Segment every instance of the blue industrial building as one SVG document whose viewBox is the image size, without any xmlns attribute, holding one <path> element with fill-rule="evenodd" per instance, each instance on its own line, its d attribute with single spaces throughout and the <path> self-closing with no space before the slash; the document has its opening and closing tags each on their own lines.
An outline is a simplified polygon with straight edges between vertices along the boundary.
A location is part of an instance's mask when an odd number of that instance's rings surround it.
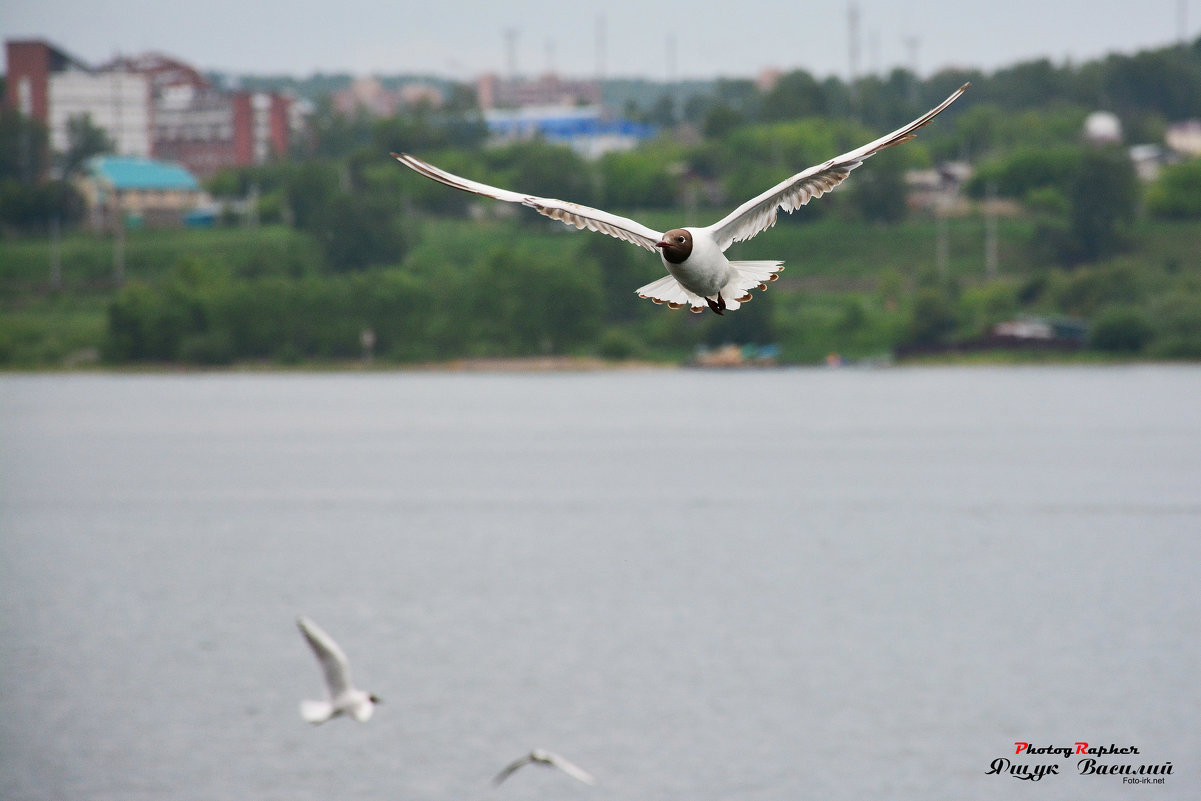
<svg viewBox="0 0 1201 801">
<path fill-rule="evenodd" d="M 494 142 L 507 142 L 538 138 L 570 147 L 586 157 L 593 158 L 608 152 L 632 149 L 640 142 L 655 136 L 657 132 L 654 126 L 622 119 L 605 117 L 600 106 L 531 106 L 515 109 L 488 109 L 483 116 Z"/>
</svg>

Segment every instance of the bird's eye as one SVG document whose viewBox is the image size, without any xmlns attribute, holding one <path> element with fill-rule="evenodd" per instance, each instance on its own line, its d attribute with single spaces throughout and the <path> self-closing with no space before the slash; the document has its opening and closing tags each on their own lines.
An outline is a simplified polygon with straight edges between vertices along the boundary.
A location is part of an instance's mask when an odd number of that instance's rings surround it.
<svg viewBox="0 0 1201 801">
<path fill-rule="evenodd" d="M 683 236 L 679 236 L 676 238 L 678 242 L 683 243 L 685 240 Z"/>
</svg>

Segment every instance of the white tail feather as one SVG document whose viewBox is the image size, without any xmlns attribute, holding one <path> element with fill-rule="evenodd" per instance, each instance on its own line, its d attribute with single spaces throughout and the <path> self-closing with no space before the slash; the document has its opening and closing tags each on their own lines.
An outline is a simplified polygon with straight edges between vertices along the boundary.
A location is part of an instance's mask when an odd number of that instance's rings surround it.
<svg viewBox="0 0 1201 801">
<path fill-rule="evenodd" d="M 326 722 L 333 716 L 334 710 L 333 705 L 326 701 L 302 700 L 300 703 L 300 715 L 307 722 L 315 725 Z"/>
<path fill-rule="evenodd" d="M 739 276 L 738 284 L 740 289 L 747 290 L 757 288 L 761 284 L 776 280 L 779 272 L 783 269 L 784 265 L 783 261 L 734 261 L 730 264 L 737 272 Z"/>
<path fill-rule="evenodd" d="M 705 299 L 698 296 L 687 290 L 672 275 L 667 275 L 636 290 L 637 294 L 641 297 L 650 299 L 656 303 L 666 303 L 672 308 L 680 308 L 686 305 L 690 307 L 695 311 L 700 311 L 707 307 Z"/>
<path fill-rule="evenodd" d="M 721 293 L 727 310 L 738 309 L 742 303 L 751 299 L 750 289 L 765 289 L 767 283 L 776 279 L 783 266 L 782 261 L 735 261 L 730 263 L 735 270 L 735 276 L 722 288 Z M 640 297 L 647 298 L 658 304 L 665 303 L 672 308 L 680 308 L 686 305 L 694 312 L 702 312 L 708 305 L 705 299 L 687 290 L 670 274 L 635 290 Z"/>
<path fill-rule="evenodd" d="M 751 289 L 766 289 L 766 283 L 777 279 L 779 271 L 783 269 L 783 261 L 735 261 L 730 263 L 737 275 L 723 287 L 721 292 L 727 309 L 738 309 L 742 303 L 752 300 Z"/>
</svg>

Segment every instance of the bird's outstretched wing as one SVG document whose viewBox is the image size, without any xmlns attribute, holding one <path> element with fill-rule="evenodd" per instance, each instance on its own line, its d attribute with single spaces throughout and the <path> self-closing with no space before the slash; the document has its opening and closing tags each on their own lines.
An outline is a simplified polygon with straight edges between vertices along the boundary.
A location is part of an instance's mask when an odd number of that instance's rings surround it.
<svg viewBox="0 0 1201 801">
<path fill-rule="evenodd" d="M 723 251 L 736 241 L 744 241 L 773 226 L 776 221 L 779 208 L 792 212 L 840 184 L 850 173 L 871 155 L 914 138 L 916 131 L 927 124 L 957 99 L 971 84 L 965 83 L 936 107 L 904 126 L 868 144 L 801 172 L 741 205 L 723 219 L 708 228 Z"/>
<path fill-rule="evenodd" d="M 550 764 L 572 777 L 588 785 L 594 785 L 595 781 L 594 777 L 574 764 L 557 754 L 546 751 L 546 759 Z"/>
<path fill-rule="evenodd" d="M 513 773 L 525 765 L 536 763 L 559 769 L 568 775 L 588 785 L 595 785 L 594 777 L 568 760 L 557 754 L 538 748 L 511 763 L 501 770 L 493 780 L 493 785 L 499 785 Z"/>
<path fill-rule="evenodd" d="M 408 154 L 391 153 L 399 162 L 426 177 L 454 188 L 509 202 L 518 203 L 532 208 L 550 218 L 559 220 L 578 229 L 587 229 L 608 235 L 643 247 L 653 252 L 656 244 L 662 237 L 661 233 L 630 219 L 586 206 L 562 200 L 538 197 L 498 188 L 454 175 Z"/>
<path fill-rule="evenodd" d="M 494 778 L 492 783 L 497 786 L 504 781 L 513 773 L 517 770 L 533 761 L 531 755 L 527 754 L 511 763 L 501 770 Z"/>
<path fill-rule="evenodd" d="M 322 669 L 331 699 L 335 698 L 351 687 L 349 664 L 345 654 L 333 639 L 310 619 L 300 616 L 297 621 L 298 626 L 315 655 Z"/>
</svg>

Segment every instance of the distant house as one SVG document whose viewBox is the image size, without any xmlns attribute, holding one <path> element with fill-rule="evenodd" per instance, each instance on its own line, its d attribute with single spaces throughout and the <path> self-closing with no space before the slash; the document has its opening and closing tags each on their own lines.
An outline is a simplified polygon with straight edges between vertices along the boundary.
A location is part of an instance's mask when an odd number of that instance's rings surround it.
<svg viewBox="0 0 1201 801">
<path fill-rule="evenodd" d="M 549 72 L 535 79 L 515 78 L 503 78 L 494 74 L 483 75 L 476 82 L 476 92 L 480 108 L 486 111 L 497 108 L 519 108 L 531 106 L 575 106 L 598 105 L 603 101 L 600 81 L 590 80 L 567 80 Z"/>
<path fill-rule="evenodd" d="M 110 230 L 119 219 L 131 226 L 171 227 L 185 224 L 203 204 L 204 196 L 197 180 L 187 169 L 177 164 L 137 157 L 117 156 L 99 156 L 87 161 L 84 174 L 77 184 L 87 203 L 89 224 L 97 230 Z"/>
<path fill-rule="evenodd" d="M 1201 120 L 1194 119 L 1171 124 L 1165 134 L 1165 141 L 1168 147 L 1176 153 L 1186 157 L 1191 157 L 1201 155 Z"/>
<path fill-rule="evenodd" d="M 441 108 L 445 103 L 442 91 L 435 85 L 422 81 L 410 81 L 397 88 L 389 89 L 376 77 L 361 77 L 355 79 L 349 87 L 333 92 L 330 98 L 334 109 L 348 117 L 363 111 L 373 117 L 389 117 L 397 114 L 406 107 L 425 106 L 429 108 Z"/>
<path fill-rule="evenodd" d="M 906 171 L 904 178 L 908 193 L 908 203 L 913 209 L 936 210 L 941 213 L 962 212 L 966 211 L 962 188 L 972 176 L 973 170 L 967 162 L 944 162 L 936 167 Z"/>
<path fill-rule="evenodd" d="M 4 104 L 49 127 L 51 149 L 61 153 L 68 149 L 70 122 L 85 115 L 110 136 L 119 155 L 163 159 L 182 163 L 197 176 L 206 177 L 223 168 L 260 164 L 288 153 L 292 136 L 304 127 L 303 107 L 292 98 L 278 93 L 220 89 L 198 70 L 170 56 L 154 53 L 122 57 L 100 66 L 91 66 L 44 40 L 9 40 L 5 44 L 7 70 Z"/>
<path fill-rule="evenodd" d="M 1129 155 L 1139 179 L 1145 182 L 1154 181 L 1158 176 L 1163 165 L 1172 163 L 1175 155 L 1156 143 L 1132 145 L 1128 150 Z"/>
</svg>

